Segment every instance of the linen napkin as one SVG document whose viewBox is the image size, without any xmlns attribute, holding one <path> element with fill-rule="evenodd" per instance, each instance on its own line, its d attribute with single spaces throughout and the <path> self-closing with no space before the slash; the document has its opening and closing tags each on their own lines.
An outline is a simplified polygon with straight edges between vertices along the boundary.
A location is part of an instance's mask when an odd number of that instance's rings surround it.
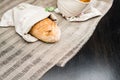
<svg viewBox="0 0 120 80">
<path fill-rule="evenodd" d="M 87 32 L 85 33 L 87 34 L 83 34 L 83 37 L 82 35 L 81 40 L 79 44 L 72 50 L 70 51 L 72 52 L 70 52 L 63 57 L 57 64 L 57 66 L 64 67 L 68 61 L 72 59 L 77 53 L 84 45 L 89 39 L 92 35 L 95 29 L 95 27 L 91 27 L 93 28 L 89 28 Z"/>
<path fill-rule="evenodd" d="M 42 20 L 48 17 L 49 17 L 55 21 L 57 19 L 56 16 L 51 13 L 50 13 L 46 11 L 45 10 L 44 8 L 36 6 L 31 5 L 27 3 L 22 3 L 17 6 L 11 9 L 4 13 L 4 14 L 1 19 L 0 24 L 1 27 L 15 26 L 15 29 L 18 34 L 23 37 L 23 39 L 27 41 L 28 42 L 34 42 L 38 40 L 38 39 L 28 33 L 32 27 L 33 25 Z"/>
</svg>

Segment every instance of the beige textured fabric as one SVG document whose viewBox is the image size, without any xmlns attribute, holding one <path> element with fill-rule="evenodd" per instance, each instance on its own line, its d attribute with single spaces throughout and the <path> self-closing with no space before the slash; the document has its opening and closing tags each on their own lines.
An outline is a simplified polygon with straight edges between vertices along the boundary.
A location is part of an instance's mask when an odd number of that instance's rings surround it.
<svg viewBox="0 0 120 80">
<path fill-rule="evenodd" d="M 48 44 L 38 41 L 34 43 L 26 43 L 21 37 L 16 34 L 14 27 L 4 28 L 0 28 L 0 80 L 37 80 L 43 76 L 47 71 L 57 64 L 57 65 L 62 66 L 63 66 L 75 55 L 77 51 L 81 49 L 81 48 L 92 34 L 93 33 L 96 26 L 100 20 L 106 13 L 110 8 L 113 2 L 113 0 L 94 0 L 94 2 L 93 6 L 95 6 L 101 13 L 102 11 L 103 16 L 97 17 L 84 22 L 69 22 L 67 21 L 58 14 L 54 14 L 57 16 L 58 20 L 58 27 L 59 25 L 62 31 L 62 35 L 61 39 L 58 43 L 52 44 Z M 18 3 L 27 1 L 25 2 L 31 3 L 35 5 L 38 5 L 46 7 L 49 4 L 47 3 L 51 4 L 48 6 L 55 6 L 56 4 L 56 0 L 35 0 L 37 1 L 31 0 L 13 0 L 9 2 L 11 4 L 4 6 L 4 4 L 7 4 L 7 2 L 2 2 L 1 1 L 0 5 L 2 8 L 0 7 L 0 16 L 7 10 L 15 6 L 18 4 Z"/>
</svg>

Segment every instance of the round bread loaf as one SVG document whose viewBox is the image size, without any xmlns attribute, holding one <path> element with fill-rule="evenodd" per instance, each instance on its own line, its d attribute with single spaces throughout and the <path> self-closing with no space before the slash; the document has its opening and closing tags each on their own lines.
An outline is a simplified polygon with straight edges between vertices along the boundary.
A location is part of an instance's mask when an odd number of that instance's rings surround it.
<svg viewBox="0 0 120 80">
<path fill-rule="evenodd" d="M 59 27 L 57 26 L 56 22 L 55 22 L 48 18 L 45 19 L 41 21 L 40 21 L 34 25 L 30 31 L 30 34 L 35 37 L 42 41 L 50 43 L 53 42 L 59 41 L 60 39 L 61 32 Z"/>
</svg>

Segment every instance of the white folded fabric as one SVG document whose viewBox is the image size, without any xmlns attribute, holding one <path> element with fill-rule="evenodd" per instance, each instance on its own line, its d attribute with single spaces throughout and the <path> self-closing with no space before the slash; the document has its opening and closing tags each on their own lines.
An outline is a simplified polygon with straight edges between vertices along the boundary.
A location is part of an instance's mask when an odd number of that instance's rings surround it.
<svg viewBox="0 0 120 80">
<path fill-rule="evenodd" d="M 54 11 L 57 13 L 61 13 L 63 17 L 64 17 L 69 21 L 85 21 L 94 17 L 96 17 L 102 15 L 100 11 L 93 7 L 92 4 L 92 0 L 91 1 L 91 2 L 82 2 L 79 0 L 65 0 L 67 1 L 62 0 L 58 0 L 57 4 L 58 8 Z"/>
<path fill-rule="evenodd" d="M 23 39 L 27 41 L 28 42 L 34 42 L 38 40 L 38 39 L 34 37 L 28 33 L 34 24 L 35 24 L 41 20 L 45 19 L 45 18 L 49 17 L 54 20 L 56 20 L 56 17 L 52 14 L 46 11 L 45 10 L 44 8 L 36 6 L 31 5 L 27 3 L 22 3 L 17 6 L 11 9 L 4 13 L 4 14 L 1 19 L 0 24 L 0 26 L 5 27 L 11 26 L 15 26 L 15 29 L 18 34 L 23 37 Z"/>
</svg>

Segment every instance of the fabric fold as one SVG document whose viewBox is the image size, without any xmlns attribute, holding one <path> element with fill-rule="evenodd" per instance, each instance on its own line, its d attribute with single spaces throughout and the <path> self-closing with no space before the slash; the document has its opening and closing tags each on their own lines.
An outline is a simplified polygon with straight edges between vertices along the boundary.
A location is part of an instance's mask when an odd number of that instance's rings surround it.
<svg viewBox="0 0 120 80">
<path fill-rule="evenodd" d="M 103 14 L 95 8 L 91 6 L 91 7 L 87 9 L 87 10 L 83 12 L 78 16 L 77 16 L 66 18 L 68 21 L 85 21 L 95 17 L 100 16 Z"/>
</svg>

